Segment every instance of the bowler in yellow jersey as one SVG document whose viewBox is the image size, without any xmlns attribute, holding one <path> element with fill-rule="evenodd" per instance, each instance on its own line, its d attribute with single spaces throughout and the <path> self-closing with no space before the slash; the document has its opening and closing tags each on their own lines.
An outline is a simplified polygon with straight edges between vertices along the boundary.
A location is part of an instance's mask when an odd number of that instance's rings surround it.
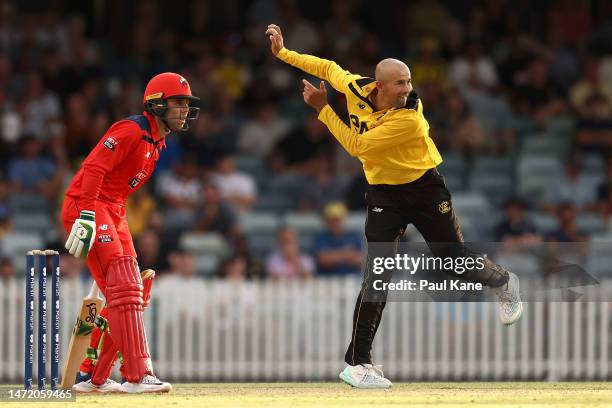
<svg viewBox="0 0 612 408">
<path fill-rule="evenodd" d="M 442 177 L 436 168 L 443 160 L 429 134 L 429 125 L 423 113 L 423 104 L 412 87 L 410 70 L 404 62 L 394 59 L 384 59 L 378 63 L 374 79 L 348 72 L 332 61 L 291 51 L 285 48 L 280 27 L 271 23 L 266 31 L 271 43 L 271 51 L 278 59 L 322 80 L 317 88 L 304 79 L 304 101 L 316 110 L 319 118 L 348 153 L 361 161 L 368 184 L 366 196 L 367 214 L 365 233 L 368 244 L 368 252 L 361 289 L 355 307 L 351 339 L 345 355 L 347 366 L 339 375 L 342 380 L 357 388 L 389 388 L 391 384 L 379 367 L 372 364 L 371 348 L 386 302 L 386 291 L 374 291 L 374 280 L 390 281 L 390 273 L 380 275 L 372 272 L 372 260 L 382 257 L 393 257 L 397 243 L 408 224 L 413 224 L 423 236 L 434 256 L 455 258 L 475 256 L 466 247 L 452 204 L 451 196 Z M 460 274 L 450 271 L 454 277 L 493 287 L 499 298 L 499 317 L 504 324 L 512 324 L 520 318 L 523 308 L 520 299 L 518 277 L 485 257 L 484 268 L 472 268 Z M 324 81 L 328 81 L 334 89 L 346 95 L 350 127 L 342 121 L 327 102 L 327 93 Z"/>
</svg>

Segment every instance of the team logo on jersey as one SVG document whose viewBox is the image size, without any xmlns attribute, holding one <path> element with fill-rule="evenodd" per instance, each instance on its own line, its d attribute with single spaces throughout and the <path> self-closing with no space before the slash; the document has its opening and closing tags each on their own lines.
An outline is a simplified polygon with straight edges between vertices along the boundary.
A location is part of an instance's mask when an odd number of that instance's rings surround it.
<svg viewBox="0 0 612 408">
<path fill-rule="evenodd" d="M 115 150 L 117 143 L 117 141 L 113 138 L 112 137 L 108 137 L 104 142 L 104 146 L 111 150 Z"/>
<path fill-rule="evenodd" d="M 132 188 L 136 188 L 141 181 L 147 177 L 147 172 L 143 170 L 144 171 L 141 171 L 134 177 L 130 180 L 129 185 Z"/>
<path fill-rule="evenodd" d="M 447 201 L 442 201 L 439 205 L 438 207 L 440 212 L 443 214 L 445 214 L 449 212 L 450 210 L 450 203 Z"/>
<path fill-rule="evenodd" d="M 103 231 L 109 230 L 108 229 L 108 224 L 102 224 L 98 226 L 98 230 Z"/>
<path fill-rule="evenodd" d="M 110 234 L 102 234 L 98 236 L 98 242 L 103 243 L 109 243 L 113 241 L 112 235 Z"/>
</svg>

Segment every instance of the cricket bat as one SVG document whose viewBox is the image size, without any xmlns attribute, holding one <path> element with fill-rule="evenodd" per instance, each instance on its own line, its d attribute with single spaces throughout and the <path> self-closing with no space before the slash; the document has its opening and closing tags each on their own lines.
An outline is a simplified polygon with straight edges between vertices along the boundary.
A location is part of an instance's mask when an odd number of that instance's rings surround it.
<svg viewBox="0 0 612 408">
<path fill-rule="evenodd" d="M 85 358 L 87 349 L 89 345 L 91 333 L 94 326 L 94 322 L 102 307 L 103 301 L 96 283 L 94 282 L 89 293 L 83 298 L 79 314 L 74 325 L 65 360 L 62 375 L 61 384 L 61 388 L 66 390 L 71 389 L 74 384 L 76 374 L 79 369 L 81 362 Z"/>
</svg>

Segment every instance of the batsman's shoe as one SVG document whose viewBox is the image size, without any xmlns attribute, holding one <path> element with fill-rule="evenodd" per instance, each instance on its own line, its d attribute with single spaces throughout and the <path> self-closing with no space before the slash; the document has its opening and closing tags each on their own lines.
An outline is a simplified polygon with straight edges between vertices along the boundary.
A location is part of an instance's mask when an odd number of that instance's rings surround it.
<svg viewBox="0 0 612 408">
<path fill-rule="evenodd" d="M 122 385 L 124 390 L 129 393 L 166 393 L 171 391 L 172 387 L 170 383 L 160 381 L 156 376 L 152 375 L 145 375 L 142 380 L 138 383 L 124 382 Z"/>
<path fill-rule="evenodd" d="M 509 271 L 509 278 L 507 284 L 495 289 L 495 292 L 498 297 L 499 305 L 499 317 L 502 323 L 506 325 L 510 325 L 516 322 L 521 318 L 523 311 L 523 306 L 520 298 L 519 283 L 518 277 L 513 273 Z"/>
<path fill-rule="evenodd" d="M 346 383 L 356 388 L 367 389 L 385 389 L 389 388 L 393 385 L 389 380 L 385 378 L 381 368 L 381 366 L 375 366 L 371 364 L 362 364 L 354 366 L 348 366 L 340 373 L 339 378 Z"/>
<path fill-rule="evenodd" d="M 77 371 L 75 378 L 75 382 L 73 383 L 77 384 L 83 382 L 85 382 L 91 379 L 91 373 L 79 371 Z"/>
<path fill-rule="evenodd" d="M 126 393 L 122 385 L 108 378 L 103 385 L 96 385 L 91 382 L 91 378 L 89 380 L 77 383 L 72 388 L 72 390 L 78 393 Z"/>
</svg>

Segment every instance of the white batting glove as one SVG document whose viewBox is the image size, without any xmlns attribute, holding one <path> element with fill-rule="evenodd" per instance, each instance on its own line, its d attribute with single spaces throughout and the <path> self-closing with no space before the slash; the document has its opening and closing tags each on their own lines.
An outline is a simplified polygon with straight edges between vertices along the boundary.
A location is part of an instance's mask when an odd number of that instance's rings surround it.
<svg viewBox="0 0 612 408">
<path fill-rule="evenodd" d="M 95 217 L 95 211 L 82 210 L 79 218 L 75 220 L 68 238 L 66 242 L 65 247 L 70 254 L 78 258 L 79 257 L 86 259 L 89 252 L 93 244 L 96 230 Z"/>
</svg>

